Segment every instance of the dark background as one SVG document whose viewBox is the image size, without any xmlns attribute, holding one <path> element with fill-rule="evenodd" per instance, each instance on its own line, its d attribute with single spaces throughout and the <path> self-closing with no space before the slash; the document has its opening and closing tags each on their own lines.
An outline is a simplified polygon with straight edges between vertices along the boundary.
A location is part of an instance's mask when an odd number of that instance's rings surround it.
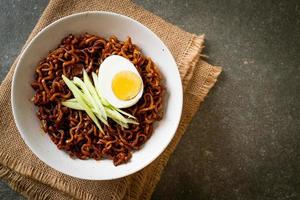
<svg viewBox="0 0 300 200">
<path fill-rule="evenodd" d="M 173 0 L 169 1 L 149 0 L 136 0 L 135 2 L 172 23 L 188 31 L 199 34 L 206 33 L 206 47 L 204 53 L 210 57 L 209 62 L 213 64 L 223 66 L 223 71 L 216 85 L 202 105 L 168 164 L 152 199 L 296 199 L 300 199 L 300 61 L 300 0 L 283 1 L 257 0 L 230 0 L 226 1 L 216 0 Z M 0 81 L 4 78 L 11 64 L 18 54 L 25 41 L 47 4 L 47 0 L 0 0 Z M 0 199 L 23 199 L 19 195 L 0 182 Z"/>
</svg>

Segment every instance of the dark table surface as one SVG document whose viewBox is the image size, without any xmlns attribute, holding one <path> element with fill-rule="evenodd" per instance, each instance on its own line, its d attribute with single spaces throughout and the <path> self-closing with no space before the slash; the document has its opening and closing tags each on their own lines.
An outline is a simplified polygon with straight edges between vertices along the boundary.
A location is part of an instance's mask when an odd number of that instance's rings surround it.
<svg viewBox="0 0 300 200">
<path fill-rule="evenodd" d="M 170 160 L 152 199 L 197 199 L 300 199 L 300 55 L 300 0 L 285 1 L 233 0 L 224 1 L 220 0 L 173 0 L 169 1 L 151 0 L 136 0 L 135 2 L 181 28 L 198 34 L 205 33 L 207 38 L 206 43 L 205 54 L 209 55 L 209 60 L 212 64 L 224 66 L 223 72 L 217 84 L 203 103 L 199 112 L 195 117 Z M 11 64 L 16 57 L 43 10 L 47 4 L 47 0 L 1 0 L 0 7 L 0 79 L 4 78 Z M 22 199 L 22 197 L 14 192 L 4 183 L 0 183 L 0 199 Z"/>
</svg>

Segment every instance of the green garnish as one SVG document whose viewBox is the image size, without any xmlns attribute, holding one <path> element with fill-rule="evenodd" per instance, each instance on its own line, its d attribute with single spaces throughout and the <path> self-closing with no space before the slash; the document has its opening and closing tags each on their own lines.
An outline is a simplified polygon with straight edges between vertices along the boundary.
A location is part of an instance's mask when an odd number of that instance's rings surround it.
<svg viewBox="0 0 300 200">
<path fill-rule="evenodd" d="M 86 71 L 83 69 L 83 82 L 79 77 L 74 77 L 73 81 L 69 80 L 66 76 L 62 75 L 64 81 L 73 94 L 75 98 L 62 102 L 62 106 L 63 105 L 72 109 L 79 110 L 84 110 L 94 122 L 99 129 L 103 132 L 103 130 L 98 120 L 99 119 L 103 124 L 109 125 L 107 121 L 108 116 L 117 123 L 124 128 L 128 128 L 128 124 L 138 124 L 135 117 L 124 111 L 111 105 L 101 94 L 100 85 L 98 80 L 98 76 L 93 71 L 92 75 L 94 86 L 92 83 Z"/>
<path fill-rule="evenodd" d="M 73 82 L 66 77 L 67 76 L 62 75 L 62 77 L 64 81 L 73 94 L 77 101 L 80 105 L 86 112 L 88 115 L 94 122 L 99 129 L 103 132 L 103 130 L 98 120 L 89 106 L 85 101 L 85 97 L 83 93 L 79 90 Z"/>
</svg>

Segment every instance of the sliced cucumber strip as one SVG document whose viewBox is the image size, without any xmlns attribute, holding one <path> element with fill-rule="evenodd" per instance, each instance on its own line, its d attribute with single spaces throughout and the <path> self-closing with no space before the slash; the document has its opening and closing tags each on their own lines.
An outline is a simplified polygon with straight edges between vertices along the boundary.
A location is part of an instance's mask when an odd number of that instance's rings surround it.
<svg viewBox="0 0 300 200">
<path fill-rule="evenodd" d="M 102 112 L 98 106 L 97 101 L 92 96 L 88 88 L 85 84 L 80 78 L 76 77 L 74 77 L 73 81 L 77 86 L 81 88 L 85 96 L 85 99 L 91 103 L 93 105 L 89 107 L 92 109 L 93 107 L 96 111 L 95 115 L 105 124 L 108 124 L 107 119 L 107 117 L 104 110 L 104 112 Z M 103 116 L 103 113 L 104 113 L 105 116 Z"/>
<path fill-rule="evenodd" d="M 102 95 L 100 87 L 100 82 L 99 84 L 98 78 L 96 74 L 96 73 L 93 72 L 92 75 L 93 80 L 97 93 L 100 98 L 101 101 L 104 106 L 111 106 L 110 104 Z"/>
<path fill-rule="evenodd" d="M 94 122 L 101 132 L 103 132 L 103 130 L 97 118 L 94 114 L 92 110 L 90 108 L 85 102 L 84 99 L 84 95 L 82 93 L 71 80 L 69 80 L 66 76 L 62 75 L 62 77 L 64 81 L 68 87 L 72 92 L 74 96 L 82 108 L 85 110 L 88 115 Z"/>
<path fill-rule="evenodd" d="M 101 102 L 100 98 L 97 93 L 97 92 L 90 79 L 86 71 L 84 69 L 83 71 L 83 80 L 86 86 L 94 100 L 95 100 L 96 104 L 99 108 L 104 119 L 107 120 L 107 116 L 104 108 Z"/>
</svg>

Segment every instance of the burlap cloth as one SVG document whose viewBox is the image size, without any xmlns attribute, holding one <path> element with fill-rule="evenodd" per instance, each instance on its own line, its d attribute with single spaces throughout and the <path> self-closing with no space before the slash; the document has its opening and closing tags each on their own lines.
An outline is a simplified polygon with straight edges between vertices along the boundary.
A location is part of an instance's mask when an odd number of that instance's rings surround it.
<svg viewBox="0 0 300 200">
<path fill-rule="evenodd" d="M 21 138 L 15 125 L 12 114 L 10 97 L 11 93 L 11 82 L 16 63 L 15 61 L 5 79 L 0 87 L 0 131 L 1 135 L 0 140 L 0 177 L 4 180 L 15 190 L 30 199 L 145 199 L 149 199 L 154 189 L 160 178 L 163 169 L 167 162 L 170 155 L 174 150 L 190 121 L 198 109 L 200 104 L 216 81 L 217 77 L 221 73 L 221 68 L 210 65 L 200 59 L 200 54 L 203 46 L 204 36 L 198 36 L 188 33 L 135 5 L 131 1 L 103 0 L 51 0 L 28 39 L 26 44 L 43 28 L 52 22 L 64 16 L 79 12 L 91 10 L 100 10 L 111 11 L 129 16 L 137 20 L 148 27 L 161 38 L 171 51 L 178 65 L 184 89 L 184 105 L 182 117 L 179 127 L 174 138 L 162 155 L 144 169 L 134 174 L 124 178 L 108 181 L 92 181 L 82 180 L 65 175 L 49 167 L 42 162 L 30 151 Z"/>
</svg>

